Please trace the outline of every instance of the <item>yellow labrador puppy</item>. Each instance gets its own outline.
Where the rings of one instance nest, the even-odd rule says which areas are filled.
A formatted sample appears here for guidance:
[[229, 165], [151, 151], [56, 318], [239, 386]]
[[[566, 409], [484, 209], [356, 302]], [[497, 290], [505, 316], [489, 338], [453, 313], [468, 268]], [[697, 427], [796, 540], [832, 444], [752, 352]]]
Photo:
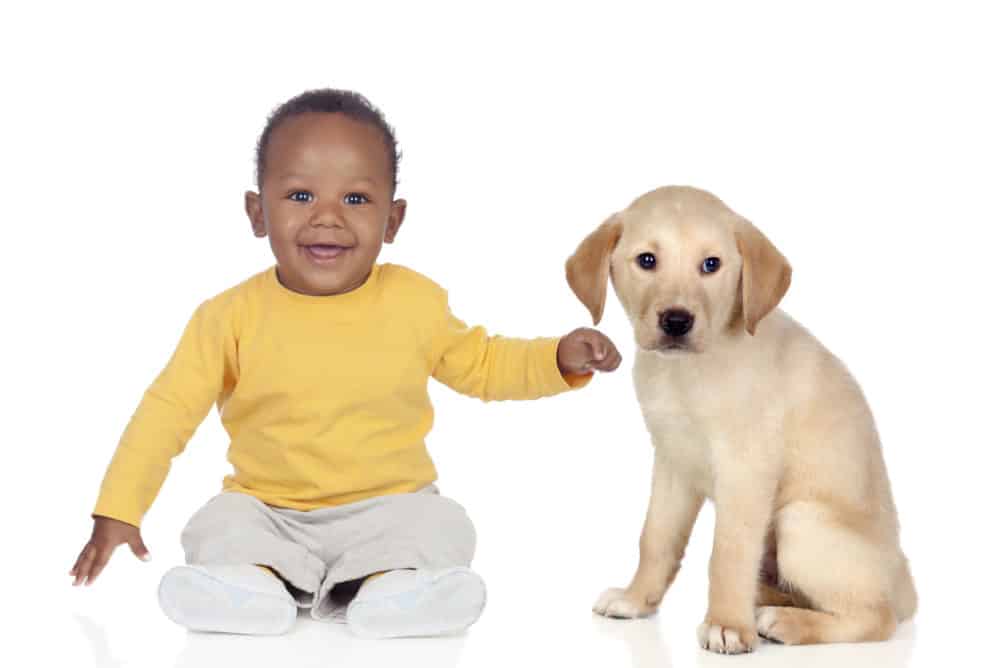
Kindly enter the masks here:
[[641, 537], [639, 566], [629, 587], [604, 591], [593, 607], [596, 613], [614, 617], [635, 618], [654, 612], [678, 570], [694, 521], [706, 497], [715, 503], [716, 514], [707, 615], [697, 634], [703, 647], [720, 653], [751, 652], [759, 636], [790, 644], [883, 640], [916, 611], [916, 594], [907, 562], [899, 546], [897, 517], [875, 425], [862, 392], [843, 364], [799, 324], [776, 307], [790, 285], [791, 268], [785, 258], [754, 226], [708, 192], [686, 187], [665, 187], [643, 195], [588, 236], [567, 263], [567, 281], [598, 323], [602, 316], [609, 277], [633, 327], [637, 346], [633, 382], [656, 451], [651, 496]]

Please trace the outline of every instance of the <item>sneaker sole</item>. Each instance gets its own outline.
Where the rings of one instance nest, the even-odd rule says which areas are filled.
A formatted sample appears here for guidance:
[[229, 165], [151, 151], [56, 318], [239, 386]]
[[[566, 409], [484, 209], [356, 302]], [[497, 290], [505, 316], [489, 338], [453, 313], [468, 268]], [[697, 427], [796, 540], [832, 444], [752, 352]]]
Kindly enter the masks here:
[[183, 566], [170, 569], [162, 578], [158, 591], [159, 602], [163, 611], [174, 623], [193, 631], [262, 635], [280, 635], [291, 629], [297, 617], [297, 606], [282, 597], [229, 584], [200, 569]]

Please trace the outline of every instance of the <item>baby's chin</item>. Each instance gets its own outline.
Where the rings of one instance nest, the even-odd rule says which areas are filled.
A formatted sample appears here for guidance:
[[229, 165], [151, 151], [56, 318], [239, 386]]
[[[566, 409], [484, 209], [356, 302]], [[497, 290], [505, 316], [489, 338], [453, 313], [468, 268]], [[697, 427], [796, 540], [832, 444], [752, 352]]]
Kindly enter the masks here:
[[339, 267], [318, 268], [314, 267], [305, 267], [303, 271], [297, 267], [292, 271], [282, 270], [283, 265], [279, 265], [278, 271], [279, 279], [285, 287], [299, 293], [311, 296], [331, 296], [350, 292], [360, 287], [368, 277], [372, 269], [370, 265], [357, 268]]

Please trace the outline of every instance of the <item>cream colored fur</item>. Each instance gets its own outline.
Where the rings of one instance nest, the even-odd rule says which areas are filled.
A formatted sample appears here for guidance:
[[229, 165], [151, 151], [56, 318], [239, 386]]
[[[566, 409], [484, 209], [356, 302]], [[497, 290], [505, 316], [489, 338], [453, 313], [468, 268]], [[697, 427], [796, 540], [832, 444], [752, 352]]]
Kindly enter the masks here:
[[[640, 544], [640, 562], [632, 582], [624, 589], [611, 589], [601, 594], [593, 610], [609, 617], [639, 617], [654, 612], [676, 574], [695, 520], [705, 498], [715, 502], [716, 516], [707, 613], [698, 633], [703, 648], [734, 654], [754, 649], [758, 635], [789, 644], [883, 640], [891, 636], [898, 622], [913, 616], [917, 600], [908, 565], [899, 545], [897, 516], [873, 418], [861, 390], [844, 365], [799, 324], [776, 307], [788, 287], [792, 268], [776, 248], [751, 224], [709, 193], [684, 186], [652, 190], [606, 221], [584, 241], [567, 263], [567, 280], [598, 322], [602, 314], [608, 276], [634, 330], [637, 347], [634, 369], [635, 388], [655, 449], [652, 491]], [[659, 315], [679, 307], [694, 315], [694, 326], [682, 342], [664, 334]], [[715, 274], [700, 271], [706, 257], [719, 257], [722, 266]], [[656, 268], [645, 270], [635, 260], [643, 252], [656, 256]]]

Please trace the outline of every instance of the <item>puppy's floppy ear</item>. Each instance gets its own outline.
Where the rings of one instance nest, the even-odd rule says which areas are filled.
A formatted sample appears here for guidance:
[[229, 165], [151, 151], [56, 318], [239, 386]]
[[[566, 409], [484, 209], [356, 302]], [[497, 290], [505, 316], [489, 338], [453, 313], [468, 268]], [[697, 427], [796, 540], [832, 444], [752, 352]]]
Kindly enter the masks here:
[[610, 217], [582, 241], [575, 252], [566, 262], [566, 278], [573, 292], [590, 311], [595, 325], [599, 323], [603, 314], [606, 296], [607, 283], [609, 278], [611, 254], [622, 234], [622, 223], [617, 214]]
[[753, 225], [745, 219], [737, 218], [734, 224], [736, 240], [743, 261], [741, 278], [742, 292], [742, 308], [746, 331], [753, 335], [759, 322], [777, 306], [789, 288], [792, 270], [788, 261], [766, 237]]

